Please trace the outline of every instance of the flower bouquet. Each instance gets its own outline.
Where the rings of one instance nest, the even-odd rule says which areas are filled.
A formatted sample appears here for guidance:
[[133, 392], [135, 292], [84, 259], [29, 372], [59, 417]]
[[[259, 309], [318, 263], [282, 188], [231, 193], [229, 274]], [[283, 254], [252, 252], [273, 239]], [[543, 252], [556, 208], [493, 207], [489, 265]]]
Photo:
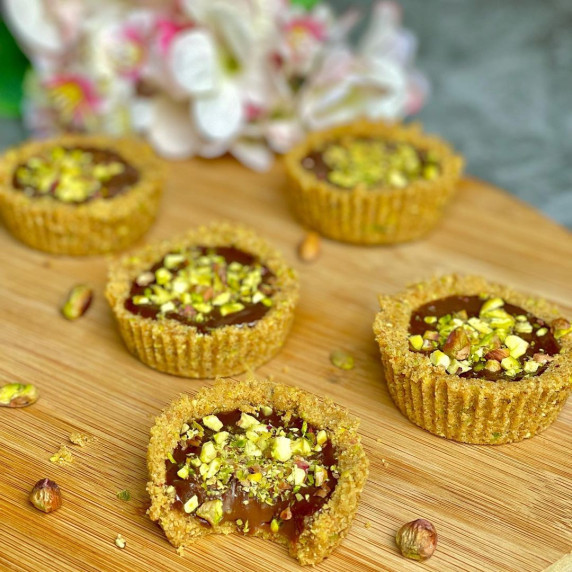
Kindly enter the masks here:
[[412, 67], [416, 46], [415, 37], [401, 27], [401, 10], [394, 2], [380, 2], [374, 6], [368, 28], [355, 48], [351, 46], [347, 37], [361, 16], [355, 9], [337, 17], [327, 4], [316, 0], [155, 0], [140, 1], [103, 0], [3, 0], [7, 20], [34, 65], [25, 83], [25, 120], [36, 136], [50, 135], [62, 131], [103, 132], [120, 135], [137, 131], [147, 137], [159, 153], [174, 160], [192, 156], [215, 157], [229, 152], [252, 169], [265, 170], [271, 165], [275, 153], [284, 153], [308, 131], [350, 121], [360, 116], [372, 119], [397, 119], [419, 110], [427, 94], [426, 80]]

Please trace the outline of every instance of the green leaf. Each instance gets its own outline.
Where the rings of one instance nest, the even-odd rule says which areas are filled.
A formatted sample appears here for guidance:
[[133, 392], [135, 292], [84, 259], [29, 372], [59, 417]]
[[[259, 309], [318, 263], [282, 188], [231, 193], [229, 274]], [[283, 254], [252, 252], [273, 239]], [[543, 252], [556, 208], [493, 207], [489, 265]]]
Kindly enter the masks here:
[[23, 91], [22, 90], [23, 79], [26, 71], [29, 66], [29, 62], [12, 37], [4, 22], [0, 18], [0, 62], [3, 62], [0, 66], [0, 115], [11, 117], [16, 117], [20, 116], [20, 109]]
[[291, 4], [294, 5], [300, 6], [308, 11], [312, 10], [320, 1], [321, 0], [290, 0]]

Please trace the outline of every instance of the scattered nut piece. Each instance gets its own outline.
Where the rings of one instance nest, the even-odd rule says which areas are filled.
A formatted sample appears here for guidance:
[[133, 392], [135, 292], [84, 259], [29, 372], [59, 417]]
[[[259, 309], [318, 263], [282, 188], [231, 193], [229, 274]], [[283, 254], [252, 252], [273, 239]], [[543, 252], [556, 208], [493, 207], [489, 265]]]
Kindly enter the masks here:
[[65, 445], [61, 445], [59, 450], [55, 454], [50, 457], [50, 462], [57, 464], [61, 466], [73, 463], [73, 455]]
[[72, 432], [69, 436], [70, 442], [80, 447], [84, 447], [94, 441], [95, 441], [95, 437], [77, 432]]
[[367, 521], [364, 523], [364, 527], [367, 529], [370, 529], [372, 525], [371, 524], [369, 521]]
[[437, 535], [435, 527], [426, 519], [417, 519], [402, 526], [396, 534], [396, 544], [404, 557], [416, 560], [425, 560], [431, 557], [435, 550], [437, 545]]
[[117, 494], [117, 498], [125, 502], [129, 501], [131, 497], [131, 495], [129, 491], [124, 489], [125, 490], [118, 491]]
[[43, 512], [48, 513], [52, 512], [60, 508], [62, 503], [61, 496], [61, 492], [59, 487], [55, 482], [46, 478], [38, 481], [34, 486], [30, 494], [29, 498], [34, 507]]
[[342, 350], [333, 350], [330, 355], [330, 360], [332, 364], [340, 369], [345, 370], [350, 370], [354, 368], [355, 364], [354, 359], [352, 355]]
[[39, 394], [35, 386], [31, 384], [10, 383], [0, 388], [0, 406], [4, 407], [21, 408], [31, 405], [38, 400]]
[[115, 540], [115, 544], [118, 548], [123, 549], [126, 547], [126, 540], [119, 534], [118, 534]]
[[64, 317], [69, 320], [76, 320], [85, 314], [91, 304], [93, 297], [93, 290], [85, 285], [81, 284], [73, 287], [70, 291], [64, 304], [61, 309], [61, 311]]
[[321, 250], [321, 238], [319, 234], [313, 231], [309, 231], [305, 236], [298, 246], [298, 255], [301, 260], [305, 262], [312, 262], [319, 257]]

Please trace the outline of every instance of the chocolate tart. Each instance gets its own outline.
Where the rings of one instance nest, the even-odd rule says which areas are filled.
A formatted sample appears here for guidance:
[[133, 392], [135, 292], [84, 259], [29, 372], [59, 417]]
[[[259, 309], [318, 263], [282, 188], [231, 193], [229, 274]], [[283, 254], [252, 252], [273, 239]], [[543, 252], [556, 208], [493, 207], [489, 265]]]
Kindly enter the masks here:
[[313, 133], [286, 155], [285, 164], [289, 181], [288, 193], [293, 210], [303, 224], [332, 239], [359, 244], [384, 244], [414, 240], [424, 235], [438, 223], [445, 207], [455, 193], [463, 164], [462, 158], [454, 153], [450, 147], [438, 138], [422, 134], [420, 127], [360, 121], [355, 123]]
[[207, 378], [232, 375], [258, 367], [273, 357], [283, 345], [292, 323], [299, 292], [298, 276], [285, 262], [281, 254], [250, 230], [242, 226], [228, 223], [217, 223], [191, 231], [181, 237], [151, 245], [122, 258], [111, 265], [106, 295], [117, 320], [121, 334], [129, 350], [145, 364], [160, 371], [186, 377]]
[[396, 296], [379, 296], [381, 310], [377, 315], [373, 328], [379, 345], [387, 383], [392, 398], [402, 413], [417, 425], [437, 435], [462, 442], [480, 444], [498, 444], [515, 442], [532, 437], [555, 421], [572, 388], [572, 329], [568, 321], [559, 317], [558, 309], [546, 301], [485, 280], [481, 277], [449, 275], [416, 284]]
[[150, 477], [147, 489], [151, 499], [150, 518], [161, 525], [170, 543], [183, 550], [204, 535], [238, 533], [262, 537], [288, 547], [290, 554], [305, 566], [317, 564], [330, 554], [346, 535], [357, 510], [358, 502], [368, 474], [368, 463], [357, 433], [358, 421], [332, 402], [293, 387], [252, 379], [243, 381], [219, 380], [211, 387], [201, 389], [194, 397], [183, 395], [166, 409], [152, 428], [147, 458]]
[[51, 140], [31, 141], [9, 151], [0, 160], [0, 213], [9, 231], [28, 246], [51, 253], [71, 255], [93, 255], [124, 249], [142, 236], [155, 220], [163, 187], [163, 174], [159, 160], [148, 145], [135, 139], [115, 139], [103, 136], [66, 135]]

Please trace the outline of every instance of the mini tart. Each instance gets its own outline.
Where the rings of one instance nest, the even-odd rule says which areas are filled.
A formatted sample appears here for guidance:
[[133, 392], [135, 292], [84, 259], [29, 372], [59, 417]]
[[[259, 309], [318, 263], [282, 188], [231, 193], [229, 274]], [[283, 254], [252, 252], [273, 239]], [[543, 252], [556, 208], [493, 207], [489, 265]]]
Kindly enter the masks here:
[[[438, 138], [422, 134], [419, 125], [405, 126], [398, 124], [371, 123], [364, 120], [351, 124], [313, 133], [286, 155], [285, 164], [289, 182], [288, 193], [293, 210], [303, 224], [332, 239], [359, 244], [382, 244], [402, 242], [417, 239], [433, 228], [441, 218], [443, 210], [455, 192], [463, 165], [462, 157], [454, 154], [451, 148]], [[438, 163], [438, 170], [432, 174], [432, 180], [416, 178], [400, 188], [375, 185], [369, 188], [361, 183], [351, 188], [341, 188], [326, 180], [321, 180], [310, 170], [303, 166], [303, 160], [313, 153], [320, 152], [329, 145], [339, 143], [343, 147], [355, 139], [370, 139], [393, 143], [405, 143], [411, 145], [417, 152], [431, 154]]]
[[515, 442], [532, 437], [554, 422], [565, 403], [572, 387], [572, 334], [559, 338], [560, 351], [540, 374], [515, 381], [504, 379], [493, 381], [447, 373], [444, 366], [433, 365], [429, 356], [412, 350], [408, 339], [410, 322], [413, 313], [424, 304], [456, 295], [498, 297], [548, 323], [559, 317], [559, 309], [545, 301], [487, 281], [481, 277], [448, 275], [417, 284], [394, 296], [379, 296], [381, 311], [377, 314], [373, 328], [379, 346], [387, 384], [393, 400], [403, 414], [415, 424], [439, 436], [462, 442], [478, 444], [498, 444]]
[[[6, 226], [13, 235], [30, 247], [55, 254], [78, 255], [94, 255], [125, 249], [144, 234], [155, 220], [163, 187], [163, 173], [159, 160], [148, 145], [135, 139], [116, 139], [102, 136], [66, 135], [49, 140], [32, 141], [9, 151], [0, 159], [0, 211]], [[31, 158], [43, 155], [58, 147], [69, 149], [100, 150], [115, 153], [128, 168], [136, 169], [138, 173], [137, 182], [113, 198], [97, 198], [80, 202], [67, 202], [48, 196], [32, 196], [15, 187], [14, 178], [16, 170], [26, 164]]]
[[[356, 430], [359, 422], [340, 407], [327, 400], [293, 387], [251, 379], [246, 381], [218, 380], [213, 387], [201, 389], [194, 397], [183, 395], [163, 412], [152, 429], [147, 458], [150, 478], [147, 488], [151, 498], [150, 518], [160, 524], [170, 542], [179, 549], [184, 549], [203, 536], [215, 533], [229, 534], [236, 532], [259, 536], [287, 546], [291, 555], [304, 565], [316, 565], [332, 552], [346, 535], [357, 510], [359, 499], [367, 477], [369, 465]], [[174, 486], [167, 484], [167, 466], [184, 433], [195, 420], [200, 423], [205, 417], [236, 410], [257, 417], [264, 408], [302, 420], [326, 438], [333, 447], [336, 461], [336, 483], [327, 500], [316, 512], [304, 518], [302, 530], [294, 540], [280, 532], [285, 522], [278, 519], [275, 525], [266, 523], [254, 529], [248, 527], [244, 521], [236, 522], [220, 515], [211, 523], [197, 519], [195, 503], [183, 510]], [[226, 499], [224, 511], [232, 510]], [[264, 473], [264, 467], [255, 469]]]
[[[207, 378], [232, 375], [255, 368], [269, 360], [277, 353], [284, 343], [294, 318], [294, 311], [299, 295], [299, 285], [296, 273], [285, 262], [281, 254], [253, 232], [245, 227], [229, 223], [218, 223], [193, 230], [181, 237], [148, 246], [116, 261], [110, 267], [106, 296], [117, 320], [121, 334], [130, 352], [147, 365], [160, 371], [184, 377]], [[170, 253], [186, 249], [195, 246], [218, 247], [232, 247], [253, 256], [274, 274], [275, 280], [271, 306], [265, 314], [252, 325], [226, 325], [204, 332], [191, 325], [166, 317], [158, 319], [137, 315], [126, 309], [125, 305], [130, 296], [133, 281]]]

